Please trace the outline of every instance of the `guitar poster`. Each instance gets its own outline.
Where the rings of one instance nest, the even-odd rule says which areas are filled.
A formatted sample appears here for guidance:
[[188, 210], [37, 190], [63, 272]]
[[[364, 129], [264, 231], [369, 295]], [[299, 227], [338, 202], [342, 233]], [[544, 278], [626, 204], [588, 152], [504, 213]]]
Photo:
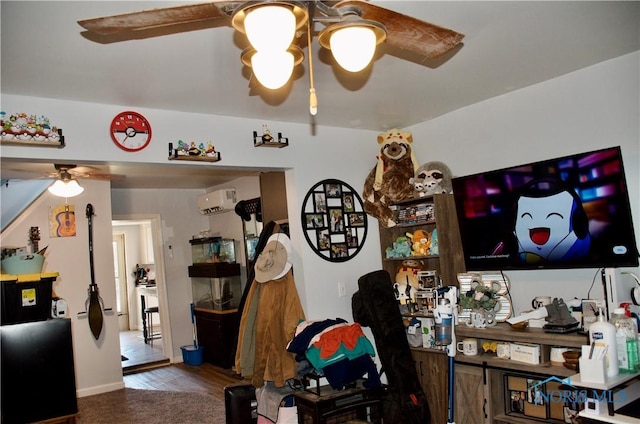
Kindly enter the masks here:
[[56, 206], [50, 208], [49, 221], [50, 237], [76, 237], [75, 205], [73, 205], [65, 204], [65, 205]]

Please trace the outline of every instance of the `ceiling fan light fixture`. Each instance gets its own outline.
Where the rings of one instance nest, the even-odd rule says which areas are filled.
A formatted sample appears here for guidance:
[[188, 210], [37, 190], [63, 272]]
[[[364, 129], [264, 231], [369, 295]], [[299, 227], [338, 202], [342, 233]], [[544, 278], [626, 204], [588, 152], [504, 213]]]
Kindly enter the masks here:
[[269, 89], [278, 89], [285, 85], [290, 78], [294, 67], [302, 62], [304, 56], [301, 49], [296, 46], [291, 46], [287, 51], [279, 52], [261, 52], [251, 49], [243, 51], [242, 61], [245, 65], [251, 67], [255, 76], [262, 85]]
[[386, 30], [384, 26], [378, 22], [359, 19], [357, 20], [349, 20], [337, 23], [329, 26], [322, 31], [319, 36], [319, 41], [322, 47], [329, 49], [337, 62], [342, 68], [350, 72], [359, 72], [366, 68], [371, 61], [375, 53], [376, 46], [381, 43], [386, 39]]
[[52, 194], [59, 197], [73, 197], [81, 194], [85, 189], [79, 185], [77, 181], [73, 179], [65, 181], [58, 179], [47, 190]]
[[305, 7], [297, 2], [286, 2], [275, 1], [271, 2], [249, 2], [237, 8], [232, 15], [232, 27], [246, 35], [253, 48], [259, 52], [286, 51], [291, 44], [295, 35], [296, 30], [302, 27], [308, 21], [308, 13]]

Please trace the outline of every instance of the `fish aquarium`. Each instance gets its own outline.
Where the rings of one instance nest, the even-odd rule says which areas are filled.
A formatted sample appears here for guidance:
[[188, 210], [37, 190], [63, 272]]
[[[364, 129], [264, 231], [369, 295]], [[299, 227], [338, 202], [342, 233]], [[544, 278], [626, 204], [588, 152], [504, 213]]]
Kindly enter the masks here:
[[235, 247], [235, 240], [231, 239], [224, 239], [220, 237], [209, 237], [205, 238], [198, 238], [190, 240], [192, 255], [192, 264], [205, 263], [217, 263], [219, 262], [236, 263]]
[[221, 263], [210, 263], [206, 264], [195, 264], [189, 267], [189, 274], [192, 284], [192, 298], [194, 307], [207, 310], [222, 311], [238, 308], [242, 295], [242, 291], [239, 264]]

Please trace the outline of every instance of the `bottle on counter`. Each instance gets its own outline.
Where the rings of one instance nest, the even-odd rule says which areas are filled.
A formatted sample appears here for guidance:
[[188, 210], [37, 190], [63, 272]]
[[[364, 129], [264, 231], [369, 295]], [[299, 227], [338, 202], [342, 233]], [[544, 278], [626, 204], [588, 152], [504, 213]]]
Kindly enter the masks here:
[[636, 323], [634, 319], [626, 316], [624, 308], [615, 308], [610, 321], [616, 329], [616, 344], [618, 364], [619, 371], [623, 373], [634, 373], [639, 371], [637, 336], [638, 331]]
[[606, 349], [605, 360], [605, 369], [607, 377], [614, 377], [618, 375], [619, 371], [617, 358], [616, 335], [616, 327], [609, 322], [605, 321], [603, 309], [600, 307], [598, 321], [590, 325], [589, 330], [589, 340], [591, 345]]

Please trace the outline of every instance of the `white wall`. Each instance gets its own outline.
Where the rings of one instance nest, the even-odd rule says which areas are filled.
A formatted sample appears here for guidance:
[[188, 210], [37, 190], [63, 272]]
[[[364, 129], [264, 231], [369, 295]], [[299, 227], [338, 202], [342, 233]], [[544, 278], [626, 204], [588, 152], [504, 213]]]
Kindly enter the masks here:
[[[53, 286], [54, 292], [68, 302], [68, 316], [71, 320], [77, 387], [79, 396], [82, 396], [124, 388], [120, 356], [118, 320], [115, 311], [115, 283], [112, 248], [110, 191], [109, 182], [92, 180], [81, 182], [86, 191], [76, 197], [68, 199], [69, 204], [75, 206], [76, 226], [76, 237], [49, 237], [49, 208], [65, 204], [65, 199], [54, 196], [45, 191], [27, 211], [19, 216], [2, 234], [2, 246], [16, 246], [27, 245], [30, 226], [39, 226], [41, 234], [40, 247], [48, 246], [43, 269], [46, 272], [58, 272], [59, 276]], [[98, 340], [93, 339], [86, 316], [78, 317], [77, 313], [85, 311], [85, 302], [87, 298], [87, 290], [91, 281], [90, 274], [88, 240], [88, 225], [85, 211], [88, 203], [93, 205], [95, 213], [93, 220], [93, 243], [95, 278], [106, 308], [113, 308], [114, 313], [105, 313], [103, 329]]]
[[[422, 163], [433, 160], [441, 160], [449, 165], [454, 175], [460, 176], [617, 145], [621, 146], [631, 203], [636, 239], [640, 241], [640, 134], [639, 129], [640, 103], [640, 54], [636, 52], [577, 72], [512, 93], [476, 104], [411, 128], [415, 141], [418, 160]], [[512, 281], [512, 293], [517, 313], [530, 308], [530, 300], [537, 295], [547, 295], [566, 298], [586, 298], [597, 269], [576, 270], [512, 271], [506, 273]], [[599, 275], [591, 293], [592, 298], [603, 298]], [[637, 274], [639, 269], [630, 269]]]
[[[375, 164], [377, 132], [315, 126], [313, 135], [309, 125], [277, 123], [269, 125], [272, 132], [281, 132], [290, 139], [290, 146], [283, 149], [253, 148], [250, 132], [261, 129], [261, 121], [141, 109], [154, 126], [154, 139], [145, 151], [131, 155], [114, 147], [107, 134], [108, 121], [125, 106], [107, 106], [3, 94], [3, 110], [45, 114], [64, 131], [69, 146], [63, 149], [3, 147], [2, 156], [44, 160], [67, 159], [170, 164], [166, 158], [167, 142], [181, 139], [212, 140], [224, 159], [218, 164], [205, 166], [232, 166], [286, 170], [287, 191], [296, 284], [308, 319], [343, 318], [351, 320], [351, 294], [357, 290], [357, 278], [380, 267], [379, 239], [376, 221], [370, 217], [366, 243], [356, 257], [344, 263], [330, 263], [316, 255], [305, 242], [300, 220], [300, 208], [307, 190], [325, 178], [337, 178], [360, 190], [367, 174]], [[441, 160], [449, 164], [455, 174], [460, 175], [615, 144], [622, 146], [630, 186], [637, 235], [640, 230], [638, 223], [638, 139], [638, 54], [633, 54], [463, 109], [411, 128], [419, 162]], [[191, 262], [188, 238], [209, 226], [208, 218], [200, 216], [194, 200], [201, 191], [177, 190], [112, 190], [113, 214], [160, 213], [162, 217], [174, 353], [180, 355], [179, 346], [191, 340], [191, 326], [188, 307], [191, 294], [186, 268]], [[583, 296], [595, 271], [510, 272], [516, 308], [521, 309], [533, 295]], [[119, 364], [117, 339], [108, 339], [109, 345], [93, 346], [83, 332], [80, 341], [75, 340], [79, 389], [94, 390], [108, 381], [115, 383], [121, 380], [120, 371], [104, 370], [92, 362], [98, 348], [100, 358], [113, 354], [109, 361]], [[97, 238], [97, 248], [110, 250], [111, 227]], [[65, 280], [75, 267], [83, 261], [71, 260], [60, 271]], [[337, 282], [346, 282], [348, 296], [338, 297]], [[88, 283], [88, 270], [78, 276], [78, 287]], [[103, 293], [107, 305], [115, 302], [114, 291]], [[75, 314], [82, 304], [78, 300], [70, 303], [71, 314]], [[171, 243], [174, 257], [170, 260], [167, 248]], [[108, 197], [106, 193], [100, 201], [108, 206]], [[184, 124], [175, 126], [176, 119]]]

